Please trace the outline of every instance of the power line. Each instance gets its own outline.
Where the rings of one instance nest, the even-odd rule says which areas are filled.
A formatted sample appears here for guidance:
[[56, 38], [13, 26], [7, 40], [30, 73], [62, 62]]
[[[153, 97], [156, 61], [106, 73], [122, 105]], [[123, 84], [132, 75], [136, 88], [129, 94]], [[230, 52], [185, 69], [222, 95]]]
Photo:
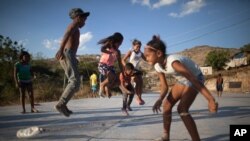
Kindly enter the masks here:
[[171, 44], [167, 47], [169, 48], [179, 45], [185, 43], [195, 40], [208, 35], [211, 34], [218, 32], [223, 31], [230, 28], [238, 25], [243, 24], [249, 21], [250, 20], [250, 16], [249, 18], [243, 20], [239, 22], [235, 23], [232, 24], [221, 28], [213, 31], [207, 32], [197, 36], [190, 39], [184, 40], [174, 44]]
[[248, 13], [250, 10], [248, 9], [241, 11], [240, 12], [233, 15], [228, 16], [218, 20], [215, 20], [215, 22], [212, 22], [202, 26], [196, 28], [190, 31], [188, 31], [175, 35], [168, 37], [166, 38], [168, 39], [175, 38], [186, 35], [193, 32], [203, 29], [215, 24], [225, 21], [235, 16], [242, 15], [240, 14]]

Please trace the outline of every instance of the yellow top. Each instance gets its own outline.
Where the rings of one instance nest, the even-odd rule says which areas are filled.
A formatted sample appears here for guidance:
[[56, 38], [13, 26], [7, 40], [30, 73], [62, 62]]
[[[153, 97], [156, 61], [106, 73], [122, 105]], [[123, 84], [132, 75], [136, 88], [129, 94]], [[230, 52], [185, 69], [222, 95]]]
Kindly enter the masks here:
[[97, 75], [93, 73], [90, 77], [91, 86], [92, 85], [97, 85]]

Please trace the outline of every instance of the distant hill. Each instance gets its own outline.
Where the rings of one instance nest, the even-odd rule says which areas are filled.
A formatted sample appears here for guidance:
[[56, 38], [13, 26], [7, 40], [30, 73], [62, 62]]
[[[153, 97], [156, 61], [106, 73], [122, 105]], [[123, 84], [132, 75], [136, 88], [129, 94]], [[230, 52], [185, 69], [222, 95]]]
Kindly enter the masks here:
[[240, 49], [238, 48], [229, 48], [215, 47], [204, 45], [202, 46], [198, 46], [188, 49], [184, 49], [186, 50], [182, 51], [174, 54], [178, 54], [189, 57], [190, 58], [198, 64], [198, 65], [203, 66], [205, 65], [205, 60], [208, 53], [215, 50], [226, 50], [224, 51], [228, 50], [230, 52], [230, 56], [231, 56], [236, 53], [240, 51]]
[[[201, 46], [196, 46], [192, 48], [186, 49], [180, 52], [174, 53], [177, 54], [178, 54], [189, 57], [190, 58], [194, 61], [200, 66], [204, 66], [205, 64], [205, 60], [208, 53], [215, 50], [222, 50], [227, 51], [227, 49], [230, 53], [230, 57], [231, 56], [236, 53], [240, 51], [240, 49], [238, 48], [228, 48], [216, 47], [205, 45]], [[100, 55], [98, 54], [91, 54], [87, 55], [79, 55], [81, 61], [89, 61], [94, 62], [98, 61], [98, 55], [100, 58]], [[142, 61], [141, 64], [142, 69], [146, 71], [152, 69], [152, 66], [149, 66], [146, 62]], [[122, 58], [124, 55], [123, 53]]]

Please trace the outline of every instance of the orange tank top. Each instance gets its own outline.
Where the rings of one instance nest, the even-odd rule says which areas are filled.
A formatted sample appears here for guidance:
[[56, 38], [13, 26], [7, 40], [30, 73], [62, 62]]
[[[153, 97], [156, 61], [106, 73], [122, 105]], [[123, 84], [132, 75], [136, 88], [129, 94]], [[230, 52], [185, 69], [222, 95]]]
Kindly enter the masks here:
[[116, 54], [117, 51], [114, 49], [112, 48], [107, 50], [111, 52], [111, 54], [107, 53], [102, 53], [100, 60], [100, 64], [101, 63], [105, 64], [109, 66], [114, 66], [114, 64], [116, 60], [117, 59]]

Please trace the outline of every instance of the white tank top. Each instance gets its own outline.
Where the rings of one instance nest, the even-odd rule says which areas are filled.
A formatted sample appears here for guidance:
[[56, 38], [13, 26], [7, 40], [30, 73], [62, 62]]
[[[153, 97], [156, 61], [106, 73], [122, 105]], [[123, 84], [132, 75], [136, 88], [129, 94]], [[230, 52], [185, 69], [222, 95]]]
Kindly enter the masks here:
[[142, 54], [140, 50], [137, 54], [136, 52], [132, 50], [132, 52], [129, 59], [129, 62], [132, 63], [135, 68], [138, 69], [139, 66], [138, 65], [140, 61]]

